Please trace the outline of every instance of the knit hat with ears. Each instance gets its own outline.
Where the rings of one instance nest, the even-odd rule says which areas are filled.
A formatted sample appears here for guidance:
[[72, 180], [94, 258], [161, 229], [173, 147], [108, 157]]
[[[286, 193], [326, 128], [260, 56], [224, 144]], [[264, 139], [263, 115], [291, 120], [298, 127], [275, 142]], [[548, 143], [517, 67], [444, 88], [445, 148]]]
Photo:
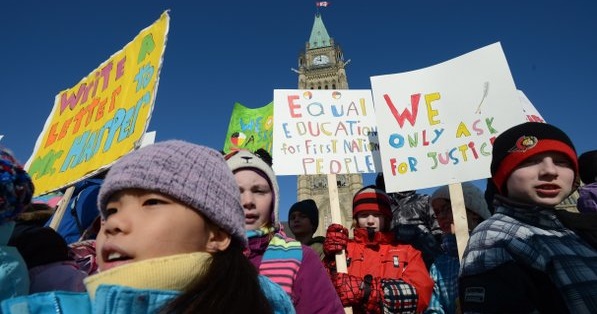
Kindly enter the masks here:
[[22, 212], [31, 201], [34, 190], [34, 186], [29, 175], [22, 167], [8, 150], [0, 148], [0, 225], [5, 222], [14, 220], [19, 213]]
[[98, 197], [98, 207], [105, 218], [107, 202], [114, 193], [126, 189], [140, 189], [162, 193], [175, 199], [199, 212], [245, 245], [247, 244], [244, 225], [244, 214], [240, 201], [240, 196], [238, 186], [223, 157], [219, 152], [210, 148], [178, 140], [170, 140], [150, 145], [129, 153], [117, 161], [110, 169], [100, 189]]
[[[465, 182], [461, 184], [465, 203], [465, 208], [472, 211], [484, 219], [488, 219], [491, 215], [484, 197], [484, 193], [478, 188], [473, 184], [469, 182]], [[431, 204], [433, 204], [433, 201], [437, 199], [443, 199], [450, 200], [449, 187], [447, 186], [443, 186], [434, 191], [431, 197]]]
[[389, 198], [385, 192], [377, 188], [373, 185], [370, 185], [363, 188], [356, 192], [353, 201], [353, 217], [357, 218], [356, 217], [358, 213], [363, 212], [369, 212], [371, 211], [380, 213], [386, 217], [388, 222], [392, 219], [391, 202]]
[[260, 149], [253, 153], [246, 150], [238, 150], [227, 154], [225, 158], [229, 167], [232, 171], [234, 173], [241, 170], [252, 170], [267, 180], [273, 192], [273, 210], [271, 214], [271, 224], [275, 226], [279, 221], [279, 211], [278, 202], [279, 188], [274, 171], [271, 167], [271, 156], [266, 150]]
[[578, 186], [578, 164], [576, 152], [573, 144], [569, 137], [561, 130], [554, 126], [545, 123], [533, 122], [526, 122], [506, 130], [497, 137], [493, 144], [491, 168], [491, 174], [498, 194], [504, 195], [505, 191], [503, 190], [506, 182], [511, 173], [522, 163], [529, 158], [545, 152], [558, 152], [564, 154], [570, 161], [576, 177], [575, 181]]
[[578, 159], [579, 165], [579, 170], [581, 179], [584, 184], [589, 184], [597, 182], [597, 150], [591, 150], [593, 151], [588, 151], [580, 155]]

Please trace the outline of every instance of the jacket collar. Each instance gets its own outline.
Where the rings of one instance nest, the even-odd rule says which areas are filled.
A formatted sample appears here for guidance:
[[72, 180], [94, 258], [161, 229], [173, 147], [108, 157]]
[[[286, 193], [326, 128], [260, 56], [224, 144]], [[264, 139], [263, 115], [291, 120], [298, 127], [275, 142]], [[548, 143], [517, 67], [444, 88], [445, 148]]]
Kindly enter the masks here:
[[377, 246], [381, 244], [391, 244], [395, 242], [395, 235], [391, 232], [374, 232], [370, 237], [368, 230], [365, 228], [355, 228], [354, 231], [354, 241], [357, 243], [361, 243], [367, 246]]
[[140, 289], [176, 290], [181, 291], [197, 278], [201, 276], [206, 267], [211, 260], [211, 254], [203, 252], [194, 252], [151, 259], [123, 265], [88, 277], [83, 281], [91, 298], [94, 299], [97, 288], [101, 285], [117, 285]]
[[565, 228], [555, 215], [555, 208], [545, 207], [518, 202], [500, 195], [495, 195], [496, 213], [500, 213], [514, 218], [527, 224], [543, 228], [554, 229], [560, 229]]

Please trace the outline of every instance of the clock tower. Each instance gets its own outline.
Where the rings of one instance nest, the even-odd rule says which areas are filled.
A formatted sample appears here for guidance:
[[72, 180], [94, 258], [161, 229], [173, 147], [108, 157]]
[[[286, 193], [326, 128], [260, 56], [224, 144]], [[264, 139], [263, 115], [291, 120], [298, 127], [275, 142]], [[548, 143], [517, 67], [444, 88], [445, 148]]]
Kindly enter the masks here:
[[[329, 35], [320, 14], [316, 13], [310, 37], [298, 59], [298, 70], [294, 71], [298, 73], [298, 89], [348, 89], [348, 85], [345, 68], [349, 61], [345, 61], [342, 50]], [[314, 236], [325, 236], [326, 230], [331, 223], [331, 214], [327, 179], [327, 175], [299, 175], [297, 179], [297, 200], [312, 199], [316, 202], [319, 209], [319, 226]], [[341, 215], [344, 226], [350, 226], [352, 222], [352, 199], [354, 195], [363, 185], [362, 176], [358, 174], [340, 174], [336, 176], [340, 205]]]

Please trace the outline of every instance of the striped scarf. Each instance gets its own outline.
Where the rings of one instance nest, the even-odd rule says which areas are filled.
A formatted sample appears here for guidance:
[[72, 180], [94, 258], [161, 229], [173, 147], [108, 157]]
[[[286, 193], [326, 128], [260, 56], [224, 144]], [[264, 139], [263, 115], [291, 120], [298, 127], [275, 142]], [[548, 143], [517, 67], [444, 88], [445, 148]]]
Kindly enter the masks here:
[[[276, 232], [268, 244], [267, 248], [264, 253], [259, 269], [259, 273], [269, 278], [282, 287], [284, 291], [291, 295], [293, 284], [301, 264], [303, 256], [302, 247], [300, 242], [285, 236], [285, 234]], [[263, 237], [275, 231], [275, 229], [263, 227], [257, 230], [251, 230], [247, 231], [247, 238]]]

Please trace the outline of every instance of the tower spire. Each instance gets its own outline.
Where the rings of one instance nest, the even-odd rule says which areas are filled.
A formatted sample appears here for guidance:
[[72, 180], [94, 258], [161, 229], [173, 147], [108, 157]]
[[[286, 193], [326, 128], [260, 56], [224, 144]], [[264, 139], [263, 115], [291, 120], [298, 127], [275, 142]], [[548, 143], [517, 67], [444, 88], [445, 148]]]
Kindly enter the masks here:
[[330, 47], [332, 46], [330, 37], [324, 24], [320, 12], [316, 13], [311, 33], [309, 40], [307, 49], [313, 49], [326, 47]]

